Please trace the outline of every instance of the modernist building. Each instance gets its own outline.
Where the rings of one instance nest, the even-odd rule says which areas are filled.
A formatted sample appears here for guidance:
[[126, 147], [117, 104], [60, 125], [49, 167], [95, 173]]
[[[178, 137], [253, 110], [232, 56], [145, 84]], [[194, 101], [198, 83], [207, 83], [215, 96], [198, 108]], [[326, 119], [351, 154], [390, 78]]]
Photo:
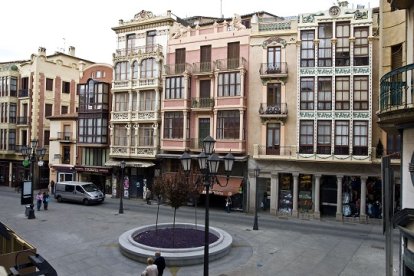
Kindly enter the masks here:
[[[20, 153], [20, 146], [28, 145], [33, 140], [38, 140], [38, 147], [49, 147], [50, 129], [50, 124], [46, 117], [63, 114], [74, 113], [77, 107], [76, 86], [79, 79], [79, 69], [92, 63], [92, 62], [75, 57], [75, 47], [70, 47], [68, 53], [57, 52], [51, 55], [46, 55], [46, 49], [40, 46], [37, 54], [32, 54], [30, 60], [17, 61], [10, 65], [6, 71], [2, 71], [2, 84], [4, 91], [9, 91], [9, 95], [1, 101], [9, 102], [8, 106], [4, 103], [2, 111], [4, 115], [9, 113], [9, 122], [2, 125], [3, 141], [6, 137], [9, 142], [8, 149], [1, 154], [6, 154], [3, 162], [4, 166], [0, 166], [9, 180], [5, 185], [12, 186], [15, 180], [22, 180], [29, 177], [29, 168], [24, 168], [20, 165], [23, 158]], [[35, 169], [35, 174], [39, 176], [39, 185], [33, 188], [46, 188], [49, 182], [48, 153], [43, 166]], [[17, 89], [17, 101], [15, 94]]]
[[413, 86], [414, 72], [414, 1], [402, 0], [382, 0], [380, 5], [381, 11], [381, 54], [382, 77], [380, 84], [380, 92], [378, 118], [378, 122], [381, 128], [386, 131], [387, 144], [401, 143], [401, 165], [400, 169], [401, 181], [401, 188], [393, 191], [401, 194], [401, 210], [394, 210], [393, 226], [400, 229], [401, 236], [400, 257], [401, 255], [400, 275], [414, 275], [414, 226], [413, 222], [414, 206], [414, 168], [414, 90]]
[[[375, 206], [376, 201], [381, 201], [380, 161], [377, 157], [375, 148], [380, 138], [379, 131], [375, 126], [377, 105], [377, 98], [374, 93], [377, 89], [378, 77], [378, 32], [378, 11], [364, 8], [350, 9], [345, 0], [325, 11], [299, 16], [296, 30], [275, 31], [269, 41], [272, 45], [268, 45], [264, 39], [261, 51], [262, 63], [273, 63], [272, 47], [276, 47], [275, 52], [279, 51], [281, 66], [275, 66], [277, 71], [268, 70], [272, 76], [263, 71], [256, 77], [265, 80], [261, 89], [261, 98], [265, 103], [274, 101], [272, 97], [280, 97], [280, 108], [273, 108], [274, 103], [264, 105], [250, 123], [249, 133], [257, 129], [256, 125], [261, 123], [260, 136], [251, 134], [253, 147], [252, 155], [254, 160], [249, 165], [249, 172], [257, 166], [261, 169], [259, 181], [255, 186], [255, 178], [250, 173], [250, 197], [253, 198], [257, 188], [261, 192], [260, 199], [266, 196], [270, 211], [278, 215], [300, 217], [320, 218], [322, 216], [335, 216], [339, 221], [346, 217], [358, 217], [365, 222], [367, 217], [366, 208], [361, 208], [369, 205], [369, 216], [380, 218], [379, 206]], [[252, 200], [249, 207], [254, 208], [256, 202]], [[295, 27], [293, 23], [285, 22], [286, 26]], [[287, 69], [283, 68], [283, 61], [287, 61]], [[263, 23], [259, 21], [259, 34]], [[269, 37], [269, 33], [261, 33]]]
[[113, 55], [114, 69], [114, 76], [112, 88], [112, 107], [110, 115], [110, 148], [109, 152], [110, 160], [106, 162], [106, 166], [114, 168], [112, 185], [116, 188], [117, 178], [120, 174], [119, 169], [121, 160], [126, 162], [125, 176], [129, 179], [126, 189], [131, 196], [142, 196], [143, 186], [152, 182], [156, 160], [156, 156], [159, 152], [160, 141], [159, 137], [161, 120], [160, 113], [161, 94], [163, 85], [161, 80], [164, 61], [166, 54], [169, 29], [177, 19], [169, 10], [165, 15], [157, 16], [148, 11], [141, 11], [130, 21], [119, 20], [119, 26], [112, 28], [117, 36], [117, 49]]

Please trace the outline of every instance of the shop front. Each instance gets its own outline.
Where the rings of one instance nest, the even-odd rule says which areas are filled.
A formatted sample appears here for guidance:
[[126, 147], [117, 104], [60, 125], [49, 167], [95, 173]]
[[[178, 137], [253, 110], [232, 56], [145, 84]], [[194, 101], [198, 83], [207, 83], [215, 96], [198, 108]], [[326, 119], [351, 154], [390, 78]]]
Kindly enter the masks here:
[[94, 183], [100, 190], [104, 192], [104, 194], [111, 193], [110, 182], [112, 173], [112, 169], [107, 167], [89, 166], [75, 166], [75, 171], [77, 172], [79, 181], [90, 182]]

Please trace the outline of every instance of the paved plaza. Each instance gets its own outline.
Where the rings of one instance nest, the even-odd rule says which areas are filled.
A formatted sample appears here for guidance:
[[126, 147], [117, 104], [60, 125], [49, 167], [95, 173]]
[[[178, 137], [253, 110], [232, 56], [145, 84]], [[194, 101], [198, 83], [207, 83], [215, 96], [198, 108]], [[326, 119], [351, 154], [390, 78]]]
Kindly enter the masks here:
[[[212, 209], [210, 213], [210, 226], [219, 227], [231, 234], [234, 240], [230, 253], [225, 258], [209, 263], [210, 275], [230, 276], [243, 275], [301, 276], [328, 276], [339, 275], [344, 276], [385, 275], [385, 251], [381, 225], [342, 223], [326, 218], [321, 221], [293, 219], [281, 219], [265, 213], [259, 213], [259, 231], [252, 231], [253, 215], [237, 212], [226, 213], [224, 210]], [[118, 214], [119, 199], [106, 198], [103, 205], [85, 206], [77, 204], [50, 202], [48, 211], [36, 211], [36, 219], [30, 220], [24, 215], [24, 206], [20, 205], [20, 195], [10, 188], [0, 187], [0, 217], [2, 222], [14, 230], [22, 237], [37, 248], [39, 254], [51, 263], [60, 276], [72, 275], [139, 275], [146, 265], [124, 257], [120, 252], [118, 245], [118, 237], [124, 232], [136, 227], [155, 223], [157, 204], [149, 205], [138, 199], [124, 200], [124, 214]], [[167, 261], [167, 268], [163, 275], [203, 275], [203, 265], [183, 267], [169, 267]], [[194, 207], [183, 207], [177, 210], [177, 222], [185, 222], [194, 223], [195, 219]], [[173, 209], [168, 206], [160, 205], [159, 223], [173, 222]], [[394, 243], [394, 275], [398, 275], [398, 236], [395, 230]], [[197, 209], [197, 224], [204, 224], [204, 208]]]

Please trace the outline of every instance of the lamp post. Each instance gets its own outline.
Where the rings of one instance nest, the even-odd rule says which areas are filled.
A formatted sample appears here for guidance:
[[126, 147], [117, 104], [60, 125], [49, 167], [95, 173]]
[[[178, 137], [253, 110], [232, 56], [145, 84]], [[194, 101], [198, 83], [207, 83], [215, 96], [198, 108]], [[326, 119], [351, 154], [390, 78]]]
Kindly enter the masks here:
[[[202, 182], [205, 188], [206, 193], [205, 208], [204, 253], [204, 276], [209, 276], [209, 191], [212, 186], [216, 183], [220, 185], [216, 176], [219, 167], [220, 159], [218, 155], [214, 153], [214, 145], [216, 141], [211, 136], [207, 136], [203, 141], [203, 149], [201, 153], [197, 157], [202, 177], [196, 181], [196, 185], [197, 183]], [[235, 158], [230, 152], [223, 158], [224, 160], [225, 170], [228, 182]], [[186, 151], [180, 158], [183, 168], [184, 172], [187, 174], [191, 171], [191, 157]]]
[[260, 169], [257, 165], [256, 168], [254, 170], [254, 174], [256, 181], [255, 199], [255, 210], [254, 221], [253, 230], [258, 230], [258, 178], [260, 173]]
[[[34, 196], [33, 195], [34, 185], [35, 187], [34, 178], [35, 180], [34, 173], [34, 169], [36, 161], [39, 161], [38, 165], [41, 166], [43, 165], [43, 161], [40, 160], [44, 157], [44, 156], [46, 152], [46, 149], [42, 147], [43, 148], [38, 148], [38, 140], [34, 138], [31, 142], [30, 146], [24, 146], [21, 148], [21, 152], [25, 160], [27, 156], [27, 161], [30, 161], [30, 170], [31, 178], [30, 176], [31, 184], [31, 203], [33, 207]], [[34, 213], [34, 208], [32, 213], [30, 213], [29, 219], [34, 218], [35, 218]], [[37, 184], [36, 187], [38, 186]]]
[[124, 169], [126, 164], [125, 161], [121, 161], [120, 163], [121, 173], [121, 188], [120, 201], [119, 210], [119, 214], [123, 214], [124, 212], [123, 205], [124, 187]]

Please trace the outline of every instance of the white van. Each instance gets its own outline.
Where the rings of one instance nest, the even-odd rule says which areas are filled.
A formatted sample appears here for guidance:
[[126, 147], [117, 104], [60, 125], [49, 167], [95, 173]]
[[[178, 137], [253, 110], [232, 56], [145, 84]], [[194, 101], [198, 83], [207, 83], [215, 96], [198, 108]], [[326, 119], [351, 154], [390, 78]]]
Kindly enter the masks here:
[[55, 197], [58, 202], [69, 201], [80, 202], [86, 205], [93, 203], [103, 203], [105, 196], [99, 189], [96, 185], [91, 182], [65, 181], [64, 182], [60, 182], [56, 183], [55, 188]]

